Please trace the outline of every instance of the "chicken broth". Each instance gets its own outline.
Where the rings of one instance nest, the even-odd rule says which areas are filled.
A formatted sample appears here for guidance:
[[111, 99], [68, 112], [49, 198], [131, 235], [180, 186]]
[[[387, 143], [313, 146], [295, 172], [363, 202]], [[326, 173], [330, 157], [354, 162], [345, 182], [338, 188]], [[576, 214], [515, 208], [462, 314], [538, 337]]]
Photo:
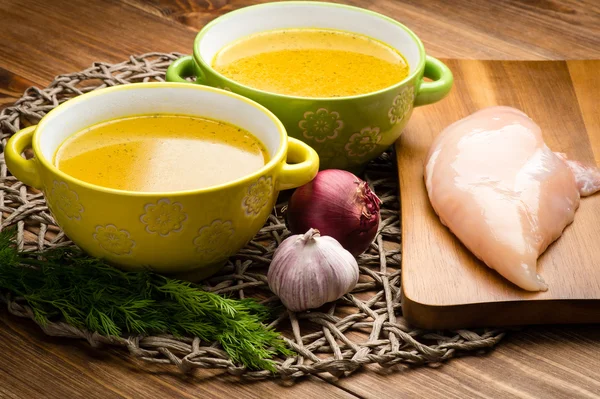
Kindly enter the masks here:
[[144, 115], [109, 121], [90, 127], [71, 136], [60, 145], [54, 157], [54, 163], [57, 168], [71, 176], [89, 183], [115, 189], [143, 192], [156, 192], [198, 189], [221, 184], [240, 178], [259, 169], [268, 162], [268, 153], [264, 145], [248, 131], [223, 122], [197, 117], [177, 115]]
[[400, 82], [409, 74], [408, 64], [400, 53], [390, 46], [364, 35], [329, 29], [297, 28], [268, 31], [248, 36], [225, 47], [218, 52], [213, 61], [213, 68], [223, 75], [239, 83], [268, 92], [306, 97], [329, 97], [350, 96], [368, 93], [380, 90]]

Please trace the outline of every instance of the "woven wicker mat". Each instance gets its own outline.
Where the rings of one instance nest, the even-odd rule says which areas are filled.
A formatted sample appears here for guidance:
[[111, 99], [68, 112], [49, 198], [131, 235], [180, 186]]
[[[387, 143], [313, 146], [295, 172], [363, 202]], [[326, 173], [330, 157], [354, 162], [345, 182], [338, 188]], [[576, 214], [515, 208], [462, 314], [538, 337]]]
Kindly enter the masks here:
[[[286, 341], [299, 355], [285, 359], [276, 359], [277, 377], [295, 378], [310, 374], [327, 372], [335, 376], [344, 376], [366, 364], [376, 363], [383, 367], [438, 363], [460, 354], [478, 353], [497, 344], [505, 334], [505, 330], [493, 329], [446, 331], [428, 331], [412, 328], [403, 319], [401, 310], [400, 261], [401, 257], [398, 182], [392, 154], [387, 153], [371, 163], [363, 177], [368, 180], [383, 202], [381, 213], [382, 219], [378, 236], [368, 251], [358, 259], [362, 278], [355, 289], [335, 303], [315, 311], [299, 313], [285, 311], [271, 324], [286, 336]], [[29, 88], [16, 103], [0, 112], [1, 139], [3, 148], [8, 138], [25, 125], [35, 124], [50, 110], [70, 98], [95, 89], [133, 82], [164, 81], [166, 67], [181, 54], [151, 53], [133, 57], [119, 64], [96, 63], [84, 71], [59, 76], [45, 89]], [[101, 345], [126, 348], [134, 356], [148, 362], [171, 364], [186, 372], [196, 368], [222, 368], [233, 374], [252, 379], [266, 378], [275, 375], [267, 370], [252, 371], [231, 362], [226, 353], [214, 343], [200, 341], [197, 337], [148, 336], [106, 337], [70, 326], [60, 321], [42, 327], [47, 335], [84, 339], [95, 347]], [[265, 302], [279, 302], [267, 288], [266, 271], [273, 253], [279, 243], [289, 234], [280, 216], [283, 204], [279, 204], [255, 240], [229, 261], [225, 269], [202, 284], [205, 289], [217, 293], [259, 298]], [[21, 250], [43, 250], [47, 248], [72, 244], [56, 225], [47, 207], [42, 193], [32, 190], [8, 174], [2, 153], [0, 168], [0, 229], [17, 224], [18, 245]], [[0, 297], [12, 314], [34, 320], [32, 312], [23, 302], [5, 293]]]

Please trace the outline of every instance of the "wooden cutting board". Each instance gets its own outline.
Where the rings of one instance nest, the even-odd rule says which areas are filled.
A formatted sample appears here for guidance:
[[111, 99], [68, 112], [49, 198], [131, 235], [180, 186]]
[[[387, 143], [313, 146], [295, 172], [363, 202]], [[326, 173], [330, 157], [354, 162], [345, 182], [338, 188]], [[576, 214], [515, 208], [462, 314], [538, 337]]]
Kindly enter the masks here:
[[567, 153], [569, 157], [589, 164], [600, 163], [600, 60], [582, 61], [490, 61], [450, 60], [446, 62], [454, 73], [455, 85], [450, 95], [439, 103], [417, 108], [396, 147], [397, 152], [401, 197], [403, 258], [402, 262], [403, 312], [409, 323], [426, 328], [446, 328], [557, 323], [579, 323], [600, 322], [600, 193], [583, 199], [574, 221], [538, 260], [538, 271], [549, 285], [548, 292], [529, 293], [514, 286], [474, 257], [439, 221], [429, 202], [423, 180], [424, 161], [433, 139], [444, 127], [486, 106], [507, 105], [521, 109], [541, 126], [546, 143], [553, 150]]

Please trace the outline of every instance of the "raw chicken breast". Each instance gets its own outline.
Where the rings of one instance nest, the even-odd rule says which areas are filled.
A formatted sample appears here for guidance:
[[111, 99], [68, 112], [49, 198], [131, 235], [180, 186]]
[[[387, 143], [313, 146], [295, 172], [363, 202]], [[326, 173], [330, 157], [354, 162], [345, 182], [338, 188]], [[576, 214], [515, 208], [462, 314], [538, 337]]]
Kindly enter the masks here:
[[537, 272], [537, 259], [574, 219], [575, 212], [579, 205], [580, 195], [589, 195], [600, 190], [600, 170], [595, 167], [586, 167], [577, 162], [567, 160], [563, 154], [555, 154], [544, 143], [540, 128], [524, 113], [514, 108], [497, 106], [481, 110], [449, 126], [437, 137], [430, 150], [425, 168], [425, 181], [430, 201], [441, 222], [449, 228], [472, 253], [503, 276], [523, 289], [531, 291], [546, 291], [548, 286]]

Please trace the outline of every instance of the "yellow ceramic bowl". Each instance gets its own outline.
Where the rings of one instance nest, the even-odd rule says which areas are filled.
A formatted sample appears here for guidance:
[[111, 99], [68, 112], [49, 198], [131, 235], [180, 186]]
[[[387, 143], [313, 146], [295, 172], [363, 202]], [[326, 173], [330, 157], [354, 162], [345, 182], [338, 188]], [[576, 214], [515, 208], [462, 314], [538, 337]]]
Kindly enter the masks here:
[[[282, 123], [266, 108], [237, 94], [204, 86], [175, 83], [140, 83], [101, 89], [69, 100], [47, 114], [37, 125], [23, 129], [10, 138], [5, 151], [6, 163], [12, 174], [28, 185], [43, 190], [49, 207], [58, 224], [75, 243], [90, 254], [128, 269], [148, 268], [163, 273], [179, 273], [185, 277], [200, 278], [216, 272], [228, 257], [234, 254], [256, 234], [266, 221], [280, 190], [297, 187], [312, 180], [318, 171], [318, 156], [308, 145], [288, 137]], [[270, 154], [270, 161], [260, 170], [229, 183], [202, 189], [176, 192], [148, 193], [117, 190], [90, 184], [72, 177], [56, 168], [51, 161], [59, 145], [69, 136], [91, 125], [113, 119], [149, 113], [193, 115], [210, 118], [234, 124], [251, 132], [265, 144]], [[21, 156], [23, 150], [31, 146], [35, 156], [28, 161]], [[286, 164], [286, 158], [295, 163]]]

